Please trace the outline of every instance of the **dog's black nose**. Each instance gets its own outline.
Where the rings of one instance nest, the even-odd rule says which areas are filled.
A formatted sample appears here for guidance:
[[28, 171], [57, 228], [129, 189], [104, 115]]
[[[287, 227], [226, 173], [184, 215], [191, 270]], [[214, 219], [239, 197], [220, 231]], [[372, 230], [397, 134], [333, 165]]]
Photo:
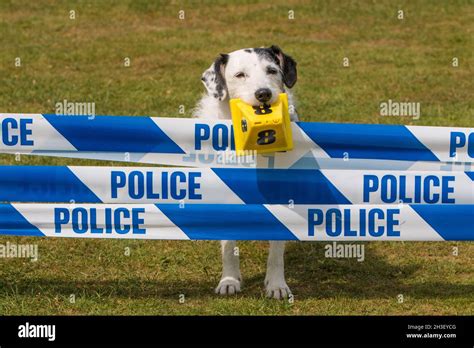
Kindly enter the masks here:
[[272, 97], [272, 93], [270, 89], [266, 88], [260, 88], [255, 92], [255, 96], [257, 100], [263, 103], [264, 103], [268, 102], [271, 98]]

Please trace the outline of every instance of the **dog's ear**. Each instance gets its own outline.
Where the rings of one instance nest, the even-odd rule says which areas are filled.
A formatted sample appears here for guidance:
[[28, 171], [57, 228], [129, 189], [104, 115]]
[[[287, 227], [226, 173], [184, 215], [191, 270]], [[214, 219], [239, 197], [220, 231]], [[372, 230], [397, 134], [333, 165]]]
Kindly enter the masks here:
[[283, 73], [283, 82], [288, 88], [292, 88], [295, 84], [297, 80], [297, 70], [296, 66], [297, 64], [295, 60], [291, 57], [283, 53], [283, 52], [278, 46], [272, 45], [269, 49], [275, 54], [279, 61], [279, 63]]
[[210, 67], [210, 68], [205, 71], [202, 76], [201, 79], [208, 93], [208, 94], [221, 101], [225, 99], [227, 95], [227, 88], [224, 75], [225, 66], [227, 63], [230, 55], [224, 54], [220, 54], [220, 55]]

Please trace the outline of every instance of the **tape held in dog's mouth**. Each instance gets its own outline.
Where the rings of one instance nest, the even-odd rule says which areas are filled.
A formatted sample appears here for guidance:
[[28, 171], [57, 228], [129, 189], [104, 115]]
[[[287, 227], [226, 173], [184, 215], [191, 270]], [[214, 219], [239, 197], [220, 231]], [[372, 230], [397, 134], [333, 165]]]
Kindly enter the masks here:
[[230, 99], [230, 105], [235, 139], [235, 149], [237, 155], [245, 155], [252, 151], [259, 153], [268, 153], [273, 152], [288, 151], [293, 149], [293, 140], [289, 112], [287, 94], [281, 93], [275, 103], [271, 104], [265, 104], [258, 106], [253, 106], [246, 103], [239, 99]]

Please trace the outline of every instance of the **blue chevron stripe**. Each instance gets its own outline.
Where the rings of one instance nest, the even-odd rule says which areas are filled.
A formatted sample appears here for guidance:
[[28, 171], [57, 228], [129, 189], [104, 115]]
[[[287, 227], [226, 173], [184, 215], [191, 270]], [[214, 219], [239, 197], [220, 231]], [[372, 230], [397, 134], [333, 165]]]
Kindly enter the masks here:
[[474, 205], [410, 205], [411, 208], [438, 233], [439, 233], [444, 240], [466, 240], [474, 240]]
[[[193, 205], [187, 204], [182, 207], [176, 204], [157, 204], [156, 206], [178, 227], [191, 239], [208, 240], [222, 239], [235, 240], [298, 240], [295, 235], [262, 205], [211, 205], [207, 204], [199, 205]], [[215, 238], [217, 234], [220, 238]]]
[[439, 159], [414, 136], [405, 126], [395, 125], [375, 125], [349, 124], [345, 125], [328, 123], [307, 123], [301, 122], [297, 124], [311, 139], [315, 143], [333, 158], [344, 158], [346, 157], [360, 159], [379, 159], [413, 161], [439, 161]]
[[241, 169], [229, 169], [211, 168], [225, 183], [236, 194], [247, 204], [288, 204], [291, 200], [295, 204], [352, 204], [321, 172], [316, 170], [280, 169], [259, 169], [255, 170]]
[[44, 114], [45, 119], [79, 151], [126, 152], [148, 152], [163, 153], [184, 154], [185, 152], [173, 141], [148, 117], [132, 117], [128, 116], [114, 117], [113, 120], [109, 117], [103, 116], [97, 116], [93, 118], [86, 116], [61, 116], [48, 114]]
[[9, 202], [69, 202], [73, 200], [77, 202], [98, 203], [102, 202], [68, 167], [60, 166], [51, 167], [47, 166], [0, 166], [0, 201]]
[[0, 204], [0, 235], [27, 236], [45, 236], [40, 230], [25, 219], [12, 205], [8, 204]]

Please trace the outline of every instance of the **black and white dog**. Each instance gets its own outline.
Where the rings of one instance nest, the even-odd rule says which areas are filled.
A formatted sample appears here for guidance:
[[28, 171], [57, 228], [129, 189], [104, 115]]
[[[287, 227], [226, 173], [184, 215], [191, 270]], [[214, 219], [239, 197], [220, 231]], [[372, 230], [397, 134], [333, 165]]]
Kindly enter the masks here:
[[[292, 121], [297, 121], [297, 115], [295, 110], [293, 97], [290, 90], [296, 82], [297, 78], [296, 62], [289, 56], [283, 53], [279, 47], [272, 46], [268, 48], [251, 48], [238, 50], [227, 54], [221, 54], [210, 67], [202, 74], [202, 79], [207, 91], [194, 110], [194, 116], [199, 118], [232, 119], [228, 99], [240, 98], [245, 102], [254, 106], [274, 103], [277, 99], [279, 94], [285, 92], [288, 96], [290, 116]], [[289, 296], [291, 292], [286, 283], [284, 275], [284, 253], [285, 243], [280, 241], [271, 241], [267, 265], [267, 271], [265, 279], [266, 293], [269, 298], [281, 299]], [[223, 272], [222, 277], [216, 289], [216, 293], [223, 295], [234, 294], [240, 291], [241, 285], [241, 277], [238, 254], [235, 241], [222, 241], [222, 250]]]

